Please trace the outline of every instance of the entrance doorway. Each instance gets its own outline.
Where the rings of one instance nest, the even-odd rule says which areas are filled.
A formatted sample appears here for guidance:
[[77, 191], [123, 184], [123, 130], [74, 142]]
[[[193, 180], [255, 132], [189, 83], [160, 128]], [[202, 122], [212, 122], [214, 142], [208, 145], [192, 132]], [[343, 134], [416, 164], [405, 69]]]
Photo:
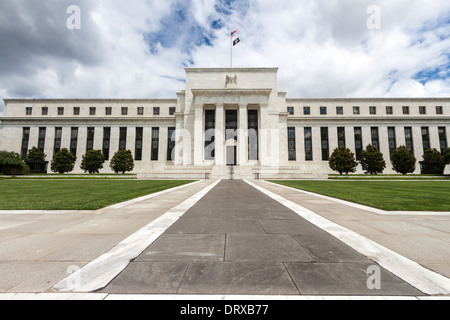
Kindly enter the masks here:
[[237, 147], [235, 146], [227, 146], [226, 150], [227, 166], [236, 166], [237, 164]]

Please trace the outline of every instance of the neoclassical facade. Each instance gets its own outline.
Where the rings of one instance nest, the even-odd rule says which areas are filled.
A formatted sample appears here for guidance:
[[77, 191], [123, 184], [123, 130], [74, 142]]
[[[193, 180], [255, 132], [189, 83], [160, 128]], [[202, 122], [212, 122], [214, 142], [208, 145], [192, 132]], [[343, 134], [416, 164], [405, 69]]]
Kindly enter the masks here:
[[103, 172], [109, 173], [109, 160], [118, 149], [131, 149], [135, 158], [135, 172], [143, 178], [193, 178], [226, 179], [232, 177], [236, 179], [275, 178], [319, 178], [331, 173], [327, 160], [335, 148], [345, 145], [358, 157], [368, 144], [376, 146], [384, 155], [388, 165], [385, 173], [393, 173], [390, 163], [390, 155], [395, 148], [404, 145], [421, 161], [425, 148], [442, 150], [450, 146], [450, 98], [396, 99], [287, 99], [287, 93], [278, 88], [278, 68], [236, 68], [230, 69], [186, 68], [186, 89], [177, 93], [177, 99], [148, 99], [104, 100], [78, 99], [50, 100], [6, 99], [0, 130], [0, 150], [15, 151], [25, 157], [28, 150], [35, 146], [44, 151], [50, 162], [55, 152], [66, 147], [77, 156], [76, 172], [80, 172], [81, 157], [90, 149], [102, 150], [108, 161]]

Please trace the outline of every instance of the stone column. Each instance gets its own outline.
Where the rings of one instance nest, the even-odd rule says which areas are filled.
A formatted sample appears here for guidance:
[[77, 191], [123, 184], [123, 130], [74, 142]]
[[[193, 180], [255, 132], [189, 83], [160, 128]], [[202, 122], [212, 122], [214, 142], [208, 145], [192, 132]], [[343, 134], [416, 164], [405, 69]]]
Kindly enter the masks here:
[[225, 139], [224, 135], [225, 129], [225, 116], [224, 105], [216, 105], [216, 118], [215, 141], [215, 160], [217, 166], [222, 166], [226, 165], [225, 160], [224, 143]]
[[239, 156], [238, 161], [238, 165], [243, 166], [248, 165], [248, 110], [246, 104], [239, 104], [239, 115], [238, 138], [238, 149], [239, 147], [238, 154]]
[[440, 144], [438, 127], [436, 126], [431, 126], [429, 127], [430, 143], [430, 147], [433, 148], [438, 149], [436, 150], [440, 151]]

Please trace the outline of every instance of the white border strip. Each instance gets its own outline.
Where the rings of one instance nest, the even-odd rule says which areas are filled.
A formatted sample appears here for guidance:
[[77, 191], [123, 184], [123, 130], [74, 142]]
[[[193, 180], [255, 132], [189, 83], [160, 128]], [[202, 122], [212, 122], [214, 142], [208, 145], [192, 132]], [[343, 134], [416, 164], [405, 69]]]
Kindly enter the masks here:
[[119, 244], [108, 252], [93, 261], [56, 285], [54, 286], [54, 290], [61, 292], [92, 292], [103, 288], [117, 276], [122, 271], [127, 267], [130, 261], [138, 256], [156, 240], [188, 210], [193, 206], [220, 182], [220, 180], [211, 184], [179, 205], [175, 207]]
[[450, 279], [429, 270], [421, 266], [417, 263], [406, 258], [352, 231], [332, 222], [313, 212], [276, 194], [254, 184], [244, 179], [247, 183], [288, 208], [292, 210], [305, 219], [339, 239], [354, 249], [376, 262], [381, 266], [424, 293], [431, 295], [450, 295]]
[[450, 216], [450, 212], [433, 212], [411, 211], [387, 211], [356, 203], [327, 196], [291, 187], [285, 185], [279, 184], [264, 180], [264, 182], [276, 186], [282, 187], [290, 190], [324, 199], [342, 204], [367, 211], [375, 213], [381, 215], [399, 215], [420, 216]]

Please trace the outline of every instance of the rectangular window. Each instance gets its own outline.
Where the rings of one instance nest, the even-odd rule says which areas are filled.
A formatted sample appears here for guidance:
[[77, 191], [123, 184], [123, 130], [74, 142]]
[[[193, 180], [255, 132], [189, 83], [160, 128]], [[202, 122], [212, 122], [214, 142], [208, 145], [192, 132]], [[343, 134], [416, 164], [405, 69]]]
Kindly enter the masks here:
[[39, 128], [39, 132], [38, 149], [41, 150], [43, 152], [44, 152], [45, 146], [46, 132], [46, 128]]
[[176, 107], [170, 107], [169, 110], [169, 115], [173, 116], [174, 114], [175, 116], [176, 111]]
[[214, 110], [206, 110], [205, 113], [205, 160], [214, 160], [215, 158], [214, 141], [215, 132], [215, 127], [216, 111]]
[[22, 159], [25, 159], [27, 157], [29, 146], [30, 133], [30, 129], [29, 127], [25, 127], [24, 129], [23, 127], [23, 133], [21, 151], [21, 155]]
[[89, 115], [93, 116], [96, 115], [96, 108], [94, 107], [90, 107], [89, 110]]
[[356, 127], [354, 128], [355, 144], [355, 149], [356, 155], [355, 153], [356, 159], [357, 161], [361, 160], [361, 155], [363, 148], [362, 132], [362, 128], [360, 127]]
[[295, 113], [294, 107], [287, 107], [287, 111], [289, 114], [290, 115], [294, 115]]
[[321, 135], [322, 153], [322, 161], [328, 161], [329, 159], [329, 132], [327, 127], [322, 127], [321, 130]]
[[107, 116], [111, 116], [112, 114], [112, 107], [105, 107], [105, 115]]
[[441, 152], [448, 148], [448, 144], [447, 137], [446, 127], [439, 127], [438, 129], [440, 144]]
[[42, 107], [42, 115], [44, 116], [48, 115], [48, 107]]
[[370, 115], [376, 115], [377, 113], [377, 107], [375, 106], [370, 106], [369, 109]]
[[405, 139], [406, 147], [414, 156], [413, 138], [412, 132], [412, 128], [410, 127], [405, 127]]
[[152, 140], [151, 159], [153, 161], [158, 161], [159, 157], [159, 133], [160, 129], [158, 128], [152, 128]]
[[360, 107], [358, 106], [354, 106], [353, 109], [353, 114], [356, 115], [360, 115]]
[[259, 128], [258, 110], [248, 110], [248, 152], [249, 156], [248, 160], [252, 160], [256, 161], [259, 160]]
[[311, 115], [311, 108], [309, 107], [304, 107], [303, 111], [304, 110], [303, 114], [304, 112], [304, 115]]
[[387, 106], [386, 109], [386, 114], [389, 115], [393, 115], [393, 107], [391, 106]]
[[436, 109], [436, 114], [439, 115], [443, 115], [443, 107], [441, 106], [437, 106]]
[[346, 146], [346, 142], [345, 127], [339, 127], [337, 128], [338, 134], [338, 147], [341, 148]]
[[137, 115], [141, 116], [144, 115], [144, 107], [138, 107], [137, 110]]
[[153, 115], [155, 116], [159, 116], [160, 114], [160, 108], [158, 107], [154, 107], [153, 110]]
[[430, 141], [430, 137], [429, 128], [427, 127], [422, 127], [421, 129], [422, 135], [423, 147], [424, 151], [430, 148], [431, 146]]
[[122, 107], [121, 110], [121, 115], [128, 115], [128, 108], [126, 107]]
[[125, 150], [127, 146], [127, 129], [126, 127], [122, 127], [120, 128], [119, 143], [119, 150]]
[[137, 127], [136, 130], [135, 150], [135, 160], [138, 161], [142, 161], [143, 140], [143, 128], [141, 127]]
[[74, 107], [73, 110], [73, 115], [76, 116], [80, 115], [80, 107]]
[[427, 114], [427, 110], [426, 106], [421, 106], [420, 105], [419, 110], [420, 115], [425, 115]]
[[394, 152], [397, 147], [396, 136], [396, 131], [395, 127], [388, 127], [388, 135], [389, 143], [390, 159], [392, 159], [393, 152]]
[[409, 106], [403, 106], [402, 109], [404, 115], [408, 115], [410, 114], [410, 110]]
[[296, 146], [295, 127], [289, 127], [288, 130], [288, 145], [289, 157], [289, 161], [296, 161]]
[[237, 110], [226, 110], [226, 140], [232, 139], [237, 140], [237, 130], [238, 126], [237, 119]]
[[93, 127], [88, 127], [87, 130], [87, 137], [86, 152], [91, 150], [94, 148], [94, 144], [95, 128]]
[[55, 154], [61, 150], [62, 131], [62, 127], [57, 127], [56, 129], [55, 127], [55, 132], [54, 149], [54, 154]]
[[26, 114], [27, 116], [31, 116], [32, 114], [33, 108], [31, 107], [27, 107], [26, 110]]
[[78, 137], [78, 133], [79, 129], [77, 128], [71, 128], [71, 136], [70, 153], [73, 154], [75, 156], [77, 155]]
[[312, 128], [308, 127], [307, 126], [304, 130], [305, 149], [305, 160], [308, 161], [312, 161], [313, 159], [312, 140]]
[[379, 151], [380, 150], [379, 137], [379, 128], [377, 127], [372, 127], [371, 130], [371, 134], [372, 146], [376, 147]]
[[111, 133], [111, 129], [110, 127], [107, 127], [103, 128], [103, 146], [102, 151], [105, 158], [105, 160], [109, 160], [110, 152], [110, 145]]
[[174, 127], [169, 127], [168, 130], [168, 141], [167, 160], [170, 161], [174, 161], [175, 159], [175, 155], [173, 154], [175, 147], [176, 136], [175, 135], [176, 128]]
[[320, 107], [320, 115], [327, 115], [327, 107]]
[[342, 115], [344, 114], [343, 109], [343, 107], [339, 106], [340, 107], [336, 107], [336, 114], [338, 115]]
[[58, 111], [57, 111], [59, 116], [64, 115], [64, 107], [58, 107]]

